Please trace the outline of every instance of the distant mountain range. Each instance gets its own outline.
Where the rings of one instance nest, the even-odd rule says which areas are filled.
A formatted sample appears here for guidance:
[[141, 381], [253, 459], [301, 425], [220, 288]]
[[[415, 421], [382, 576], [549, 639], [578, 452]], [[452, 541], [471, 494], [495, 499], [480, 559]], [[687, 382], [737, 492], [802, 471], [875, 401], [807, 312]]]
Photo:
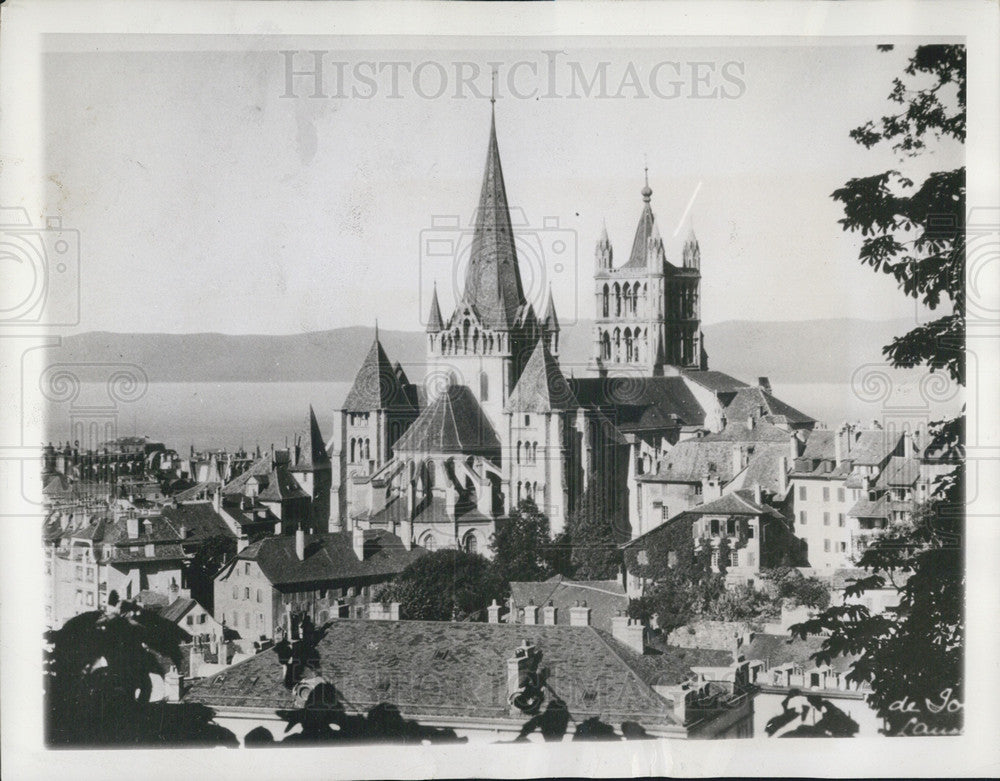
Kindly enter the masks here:
[[[110, 363], [138, 364], [151, 382], [282, 382], [305, 381], [350, 382], [374, 339], [371, 327], [350, 327], [291, 335], [228, 335], [216, 333], [178, 334], [88, 332], [63, 338], [60, 346], [49, 349], [49, 364], [99, 364], [74, 368], [81, 381], [107, 381]], [[915, 325], [909, 320], [869, 321], [857, 319], [828, 319], [824, 320], [776, 322], [728, 321], [703, 327], [710, 367], [751, 382], [763, 375], [778, 383], [848, 383], [854, 370], [863, 364], [884, 364], [880, 348]], [[414, 380], [422, 376], [426, 339], [424, 332], [380, 331], [380, 338], [391, 360], [401, 362]], [[581, 321], [562, 330], [560, 362], [567, 374], [583, 375], [592, 349], [592, 321]]]

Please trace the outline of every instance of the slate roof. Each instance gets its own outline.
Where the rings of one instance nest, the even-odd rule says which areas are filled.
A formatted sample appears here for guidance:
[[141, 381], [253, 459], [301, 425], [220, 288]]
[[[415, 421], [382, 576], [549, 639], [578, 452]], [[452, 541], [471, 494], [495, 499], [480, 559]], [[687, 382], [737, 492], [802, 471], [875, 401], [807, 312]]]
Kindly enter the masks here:
[[857, 501], [848, 512], [849, 516], [857, 518], [881, 518], [888, 519], [890, 516], [890, 510], [888, 497], [884, 495], [874, 500], [863, 498]]
[[180, 528], [183, 524], [186, 530], [185, 543], [195, 542], [212, 537], [220, 536], [235, 539], [235, 535], [220, 515], [216, 513], [211, 502], [202, 502], [181, 504], [177, 506], [165, 506], [161, 512], [164, 519], [168, 521], [179, 536]]
[[[541, 654], [540, 666], [548, 669], [547, 688], [564, 700], [575, 722], [594, 716], [617, 725], [623, 720], [634, 720], [647, 727], [668, 727], [676, 724], [669, 703], [658, 695], [628, 663], [636, 655], [593, 627], [535, 626], [463, 622], [379, 621], [343, 619], [330, 622], [317, 648], [320, 661], [316, 672], [332, 683], [348, 711], [364, 711], [379, 703], [395, 704], [405, 717], [472, 718], [510, 720], [517, 726], [528, 720], [526, 715], [511, 716], [507, 702], [507, 661], [524, 639], [536, 645]], [[217, 708], [293, 709], [293, 697], [282, 683], [283, 670], [270, 650], [192, 685], [183, 700]]]
[[689, 508], [683, 512], [692, 515], [769, 515], [776, 518], [783, 519], [783, 515], [765, 502], [757, 503], [750, 491], [740, 490], [728, 494], [704, 504]]
[[[630, 667], [650, 686], [672, 686], [693, 678], [692, 667], [728, 667], [734, 662], [732, 652], [710, 649], [676, 647], [664, 644], [647, 647], [647, 652], [643, 655], [632, 654], [625, 657]], [[613, 638], [609, 638], [610, 643], [618, 643]]]
[[684, 377], [711, 391], [718, 393], [730, 392], [735, 393], [740, 389], [750, 387], [748, 384], [720, 371], [708, 370], [682, 369], [681, 372]]
[[[767, 662], [769, 669], [788, 663], [807, 669], [815, 667], [817, 663], [809, 657], [820, 649], [824, 640], [823, 636], [810, 636], [805, 639], [793, 639], [787, 635], [762, 634], [755, 634], [750, 644], [743, 644], [739, 654], [747, 660], [762, 660]], [[828, 665], [837, 673], [847, 672], [853, 665], [854, 657], [836, 656]]]
[[221, 487], [220, 483], [216, 481], [207, 481], [198, 483], [191, 487], [171, 495], [171, 499], [177, 502], [188, 502], [194, 500], [202, 500], [207, 498], [213, 493], [215, 489]]
[[159, 611], [161, 617], [174, 623], [178, 621], [192, 608], [198, 604], [194, 599], [188, 598], [180, 597], [164, 607]]
[[354, 551], [352, 534], [344, 532], [305, 536], [305, 558], [300, 561], [296, 556], [294, 535], [283, 535], [268, 537], [250, 545], [238, 554], [237, 559], [256, 561], [266, 578], [277, 588], [299, 584], [346, 580], [397, 574], [427, 551], [415, 546], [408, 552], [399, 537], [384, 530], [365, 530], [365, 560], [360, 560]]
[[406, 388], [395, 371], [377, 336], [374, 341], [356, 376], [353, 384], [343, 404], [343, 410], [355, 412], [375, 411], [381, 409], [412, 409], [412, 400]]
[[607, 632], [611, 631], [612, 618], [620, 611], [627, 610], [629, 599], [621, 583], [615, 580], [576, 581], [557, 575], [544, 581], [534, 582], [510, 582], [511, 594], [516, 607], [522, 608], [531, 602], [540, 608], [548, 604], [550, 600], [557, 609], [556, 617], [557, 625], [568, 625], [570, 621], [569, 609], [584, 601], [590, 609], [590, 625]]
[[281, 501], [292, 499], [310, 498], [308, 493], [304, 492], [290, 472], [288, 466], [280, 466], [273, 469], [269, 475], [258, 475], [257, 480], [261, 482], [266, 481], [266, 487], [257, 495], [261, 501]]
[[648, 186], [644, 192], [644, 206], [637, 225], [629, 258], [627, 262], [620, 268], [625, 269], [647, 269], [647, 253], [648, 243], [651, 238], [660, 238], [654, 215], [650, 206], [649, 197], [646, 193]]
[[728, 483], [735, 475], [733, 468], [733, 442], [701, 439], [691, 439], [679, 442], [662, 458], [658, 472], [639, 477], [641, 481], [699, 483], [706, 474], [711, 473], [718, 477], [722, 483]]
[[514, 327], [525, 301], [496, 136], [495, 116], [491, 115], [490, 138], [479, 203], [476, 216], [469, 261], [466, 270], [463, 304], [473, 306], [480, 321], [487, 328], [508, 330]]
[[471, 390], [464, 385], [451, 385], [437, 396], [432, 403], [423, 410], [414, 422], [394, 444], [395, 452], [487, 454], [498, 454], [500, 449], [499, 438]]
[[743, 442], [747, 443], [758, 442], [785, 443], [785, 453], [790, 452], [787, 444], [791, 438], [792, 434], [768, 421], [764, 420], [757, 421], [753, 427], [748, 426], [745, 419], [728, 420], [722, 431], [705, 435], [700, 440], [711, 442], [716, 441]]
[[921, 467], [919, 459], [892, 456], [881, 473], [877, 482], [878, 488], [895, 487], [911, 487], [919, 480]]
[[[750, 457], [744, 472], [741, 476], [741, 486], [750, 487], [756, 484], [766, 491], [772, 494], [780, 493], [779, 473], [782, 458], [788, 458], [788, 446], [783, 443], [772, 443], [754, 444], [754, 452]], [[785, 484], [786, 492], [789, 487], [789, 483], [786, 479]], [[786, 470], [789, 465], [786, 459]]]
[[681, 377], [628, 377], [574, 378], [568, 380], [569, 387], [581, 405], [587, 407], [609, 408], [613, 421], [624, 431], [661, 428], [671, 425], [703, 425], [706, 413]]
[[[852, 443], [847, 442], [848, 433], [841, 434], [842, 438], [841, 456], [844, 462], [848, 461], [857, 466], [878, 466], [900, 447], [902, 434], [880, 429], [853, 430], [850, 434]], [[804, 451], [796, 463], [796, 472], [812, 472], [822, 470], [821, 461], [834, 461], [836, 457], [835, 432], [831, 430], [813, 430], [808, 437]], [[846, 472], [846, 467], [843, 462], [835, 471]]]
[[579, 405], [556, 360], [551, 355], [544, 340], [540, 338], [537, 342], [506, 405], [506, 411], [539, 413], [578, 408]]

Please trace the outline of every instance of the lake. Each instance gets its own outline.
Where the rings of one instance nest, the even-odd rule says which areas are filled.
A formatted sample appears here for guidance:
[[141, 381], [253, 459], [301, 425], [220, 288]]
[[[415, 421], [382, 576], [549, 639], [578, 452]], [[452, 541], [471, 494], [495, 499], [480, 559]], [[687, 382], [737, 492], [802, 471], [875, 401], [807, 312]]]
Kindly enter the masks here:
[[[309, 404], [314, 406], [324, 438], [331, 435], [334, 410], [340, 407], [351, 385], [345, 382], [226, 382], [172, 383], [154, 382], [125, 400], [110, 399], [104, 383], [83, 383], [74, 400], [47, 404], [46, 438], [54, 443], [71, 438], [71, 422], [97, 423], [101, 431], [115, 431], [117, 436], [137, 435], [160, 441], [181, 453], [187, 453], [192, 443], [196, 449], [279, 446], [305, 430]], [[776, 397], [832, 426], [844, 420], [911, 426], [959, 413], [961, 406], [961, 389], [916, 378], [880, 384], [876, 379], [862, 387], [852, 388], [851, 383], [772, 384]]]

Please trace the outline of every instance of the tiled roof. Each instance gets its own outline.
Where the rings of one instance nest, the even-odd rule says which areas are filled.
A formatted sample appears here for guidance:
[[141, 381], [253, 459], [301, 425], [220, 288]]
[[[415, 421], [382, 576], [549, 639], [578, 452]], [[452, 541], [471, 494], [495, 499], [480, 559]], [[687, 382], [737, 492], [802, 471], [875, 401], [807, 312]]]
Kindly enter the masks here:
[[658, 472], [640, 477], [644, 481], [675, 482], [700, 482], [705, 475], [711, 473], [718, 477], [723, 484], [730, 482], [735, 474], [733, 467], [733, 453], [734, 443], [729, 441], [708, 441], [704, 439], [692, 439], [679, 442], [667, 453], [663, 456]]
[[887, 519], [890, 517], [888, 497], [884, 495], [874, 500], [871, 500], [867, 498], [863, 498], [856, 502], [848, 512], [848, 515], [855, 518], [882, 518]]
[[[647, 647], [647, 652], [641, 656], [636, 654], [624, 655], [630, 667], [650, 686], [673, 686], [694, 677], [692, 667], [728, 667], [734, 662], [732, 652], [711, 649], [687, 648], [665, 645]], [[609, 642], [621, 646], [613, 638], [607, 637]]]
[[919, 480], [921, 467], [919, 459], [894, 456], [889, 459], [885, 468], [881, 473], [877, 482], [878, 488], [893, 487], [907, 487], [912, 486]]
[[300, 561], [296, 556], [294, 535], [283, 535], [266, 538], [250, 545], [238, 554], [238, 559], [256, 561], [267, 578], [275, 587], [289, 586], [297, 584], [345, 580], [396, 574], [425, 553], [424, 549], [415, 546], [408, 552], [399, 537], [383, 530], [365, 530], [364, 561], [360, 560], [353, 550], [352, 534], [343, 532], [305, 536], [305, 558]]
[[160, 616], [165, 619], [174, 623], [178, 621], [192, 608], [198, 604], [194, 599], [180, 597], [167, 605], [160, 610]]
[[45, 497], [50, 499], [57, 498], [66, 498], [72, 496], [74, 492], [71, 485], [65, 476], [60, 473], [56, 472], [43, 477], [43, 483], [42, 492]]
[[757, 420], [766, 416], [774, 416], [783, 418], [793, 425], [815, 423], [813, 418], [799, 411], [758, 387], [744, 387], [737, 390], [735, 395], [725, 408], [726, 419], [744, 421], [751, 417]]
[[692, 515], [768, 515], [779, 518], [783, 518], [782, 514], [765, 502], [757, 503], [750, 491], [741, 490], [726, 494], [719, 498], [698, 506], [687, 509], [685, 512]]
[[[754, 451], [749, 460], [741, 479], [741, 485], [745, 487], [751, 487], [756, 484], [766, 491], [772, 494], [780, 493], [781, 485], [779, 481], [779, 473], [782, 463], [781, 459], [788, 457], [788, 446], [782, 443], [765, 443], [754, 445]], [[785, 480], [785, 487], [787, 491], [789, 481]], [[786, 459], [785, 465], [787, 470], [789, 465]]]
[[263, 456], [258, 458], [243, 472], [238, 476], [226, 484], [222, 489], [222, 493], [225, 495], [244, 494], [246, 484], [251, 477], [270, 474], [272, 467], [272, 454], [268, 453]]
[[[263, 501], [280, 501], [299, 498], [309, 498], [308, 494], [301, 488], [295, 479], [290, 473], [287, 466], [282, 465], [275, 468], [266, 478], [266, 487], [259, 493], [258, 498]], [[258, 476], [258, 480], [262, 480], [263, 476]]]
[[470, 389], [462, 385], [451, 385], [439, 394], [430, 405], [423, 410], [414, 422], [394, 445], [395, 452], [486, 454], [499, 454], [500, 443], [495, 430]]
[[[632, 652], [591, 627], [580, 627], [410, 621], [373, 621], [342, 619], [330, 622], [317, 648], [320, 661], [316, 671], [332, 684], [348, 710], [362, 711], [380, 703], [395, 704], [404, 716], [512, 720], [519, 725], [530, 717], [519, 714], [512, 716], [507, 703], [507, 660], [525, 639], [541, 651], [541, 667], [548, 669], [547, 690], [564, 700], [574, 721], [594, 716], [613, 723], [631, 719], [647, 727], [676, 725], [670, 706], [625, 662]], [[192, 685], [183, 700], [217, 708], [293, 709], [293, 697], [282, 683], [283, 670], [270, 650]]]
[[526, 364], [517, 383], [506, 404], [506, 410], [516, 412], [550, 412], [554, 410], [574, 409], [579, 405], [557, 362], [549, 352], [544, 340], [540, 338]]
[[[755, 634], [751, 642], [741, 647], [740, 654], [747, 660], [762, 660], [767, 662], [770, 668], [789, 663], [807, 669], [817, 666], [816, 662], [809, 657], [821, 649], [824, 638], [820, 636], [810, 636], [805, 639], [793, 639], [787, 635]], [[853, 658], [837, 655], [828, 665], [837, 673], [845, 672], [853, 666]]]
[[353, 384], [343, 404], [343, 410], [358, 412], [373, 411], [381, 409], [412, 409], [412, 400], [396, 373], [377, 336], [374, 341], [356, 376]]
[[[452, 524], [479, 524], [493, 520], [480, 512], [475, 505], [456, 501], [454, 512], [449, 513], [446, 508], [446, 503], [443, 497], [434, 496], [429, 500], [424, 500], [417, 506], [416, 511], [411, 520], [415, 524], [425, 524], [444, 525], [444, 528], [450, 528]], [[358, 514], [355, 518], [366, 519], [379, 526], [387, 526], [407, 520], [407, 503], [405, 497], [398, 495], [392, 498], [383, 509], [371, 515], [366, 511]]]
[[235, 534], [215, 510], [211, 502], [189, 503], [164, 507], [161, 512], [163, 517], [168, 521], [179, 536], [181, 526], [185, 527], [186, 535], [183, 539], [185, 543], [198, 541], [211, 537], [221, 536], [235, 539]]
[[[745, 419], [728, 420], [725, 427], [722, 431], [709, 434], [702, 437], [702, 441], [761, 442], [777, 442], [788, 443], [792, 435], [787, 431], [765, 420], [756, 421], [753, 427], [749, 427]], [[788, 446], [784, 449], [788, 452]]]
[[205, 481], [179, 492], [172, 494], [170, 498], [177, 502], [188, 502], [194, 500], [202, 500], [210, 497], [216, 488], [220, 487], [220, 483], [213, 481]]
[[872, 466], [880, 464], [893, 452], [899, 447], [902, 437], [902, 433], [876, 429], [874, 430], [865, 430], [857, 434], [848, 454], [845, 450], [844, 457], [852, 460], [855, 464]]
[[575, 581], [557, 575], [545, 581], [535, 582], [510, 582], [511, 595], [517, 608], [522, 608], [531, 602], [540, 608], [548, 604], [550, 600], [557, 609], [556, 618], [558, 625], [568, 625], [570, 621], [569, 609], [584, 601], [590, 609], [590, 626], [606, 631], [611, 631], [611, 619], [620, 612], [627, 609], [629, 600], [622, 585], [617, 580]]
[[482, 325], [488, 328], [508, 330], [514, 327], [525, 300], [519, 268], [514, 235], [509, 212], [496, 135], [495, 118], [491, 118], [489, 145], [480, 198], [476, 216], [469, 261], [466, 270], [463, 303], [473, 307]]

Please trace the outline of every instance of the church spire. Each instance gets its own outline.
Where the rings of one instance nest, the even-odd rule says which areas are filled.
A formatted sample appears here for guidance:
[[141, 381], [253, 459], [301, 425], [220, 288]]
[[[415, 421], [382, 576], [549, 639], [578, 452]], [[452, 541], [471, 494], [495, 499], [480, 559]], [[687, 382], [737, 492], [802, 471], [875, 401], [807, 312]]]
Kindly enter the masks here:
[[430, 333], [434, 333], [442, 331], [444, 327], [436, 289], [436, 284], [435, 282], [432, 297], [431, 306], [426, 329]]
[[487, 157], [465, 283], [464, 302], [473, 306], [485, 326], [507, 330], [514, 326], [519, 309], [525, 302], [497, 142], [494, 105], [491, 101], [491, 125]]
[[554, 303], [551, 286], [550, 284], [549, 293], [543, 316], [543, 323], [546, 330], [553, 331], [559, 331], [559, 326]]

